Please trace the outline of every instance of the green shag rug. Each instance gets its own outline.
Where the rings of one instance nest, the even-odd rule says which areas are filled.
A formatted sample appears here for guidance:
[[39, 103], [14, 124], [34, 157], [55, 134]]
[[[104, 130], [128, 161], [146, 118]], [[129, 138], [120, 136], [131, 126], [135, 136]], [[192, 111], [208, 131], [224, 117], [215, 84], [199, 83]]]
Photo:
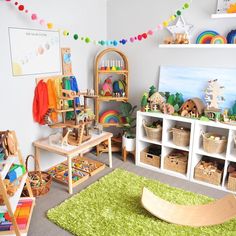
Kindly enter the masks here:
[[83, 191], [67, 200], [60, 205], [48, 211], [47, 215], [50, 220], [59, 226], [75, 235], [84, 236], [137, 236], [175, 236], [179, 235], [184, 236], [236, 236], [236, 219], [221, 225], [209, 227], [194, 228], [170, 224], [158, 219], [147, 212], [141, 205], [141, 196], [143, 187], [146, 187], [160, 197], [168, 201], [179, 204], [186, 204], [193, 205], [209, 203], [214, 199], [208, 197], [168, 186], [157, 181], [144, 178], [120, 169], [118, 169], [93, 184]]

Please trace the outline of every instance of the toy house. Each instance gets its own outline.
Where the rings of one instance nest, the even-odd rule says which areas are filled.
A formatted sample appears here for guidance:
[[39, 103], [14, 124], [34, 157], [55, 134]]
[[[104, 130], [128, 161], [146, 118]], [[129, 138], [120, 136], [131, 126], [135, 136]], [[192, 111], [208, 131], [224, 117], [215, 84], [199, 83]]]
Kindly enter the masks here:
[[197, 118], [204, 113], [204, 109], [205, 105], [204, 104], [200, 98], [193, 98], [188, 100], [181, 106], [180, 111], [181, 116], [186, 117], [190, 117], [194, 118], [195, 117]]

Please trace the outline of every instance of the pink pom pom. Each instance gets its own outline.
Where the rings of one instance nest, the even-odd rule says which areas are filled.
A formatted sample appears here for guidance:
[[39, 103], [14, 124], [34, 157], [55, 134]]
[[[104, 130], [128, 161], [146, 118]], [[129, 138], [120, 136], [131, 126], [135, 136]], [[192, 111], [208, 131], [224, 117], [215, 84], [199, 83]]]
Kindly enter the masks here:
[[149, 35], [153, 35], [154, 34], [153, 30], [149, 30], [147, 34]]
[[26, 15], [28, 12], [28, 10], [25, 10]]
[[141, 41], [142, 39], [142, 35], [138, 35], [138, 40]]
[[160, 25], [157, 25], [157, 29], [162, 30], [163, 28], [162, 24], [158, 24]]
[[136, 40], [132, 37], [130, 39], [131, 44], [132, 43]]
[[32, 20], [36, 20], [37, 19], [37, 15], [36, 14], [32, 14], [31, 17]]
[[45, 25], [45, 20], [41, 19], [39, 23], [41, 24], [39, 25], [43, 25], [41, 26]]

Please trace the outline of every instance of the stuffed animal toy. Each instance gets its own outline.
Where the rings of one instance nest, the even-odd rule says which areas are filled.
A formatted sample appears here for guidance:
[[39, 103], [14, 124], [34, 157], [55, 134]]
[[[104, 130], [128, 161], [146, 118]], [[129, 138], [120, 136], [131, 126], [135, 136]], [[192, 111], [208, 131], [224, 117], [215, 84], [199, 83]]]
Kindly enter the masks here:
[[126, 84], [124, 80], [119, 79], [118, 81], [114, 81], [113, 86], [113, 93], [119, 93], [121, 96], [122, 94], [125, 90]]
[[102, 86], [101, 95], [106, 96], [112, 96], [113, 91], [112, 86], [112, 76], [109, 76], [104, 82]]

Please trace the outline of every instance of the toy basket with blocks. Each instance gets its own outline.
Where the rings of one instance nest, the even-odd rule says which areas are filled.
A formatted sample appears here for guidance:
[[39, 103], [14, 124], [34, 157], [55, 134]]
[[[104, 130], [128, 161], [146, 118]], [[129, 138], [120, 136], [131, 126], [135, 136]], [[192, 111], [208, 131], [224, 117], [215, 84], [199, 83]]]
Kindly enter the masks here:
[[203, 139], [203, 147], [204, 151], [205, 151], [209, 153], [222, 153], [226, 151], [227, 143], [227, 138], [224, 136], [213, 133], [202, 133]]
[[164, 160], [164, 168], [168, 170], [174, 171], [182, 174], [186, 174], [187, 172], [188, 154], [188, 152], [177, 150], [173, 150]]
[[205, 161], [203, 160], [199, 162], [195, 168], [194, 174], [194, 178], [201, 181], [216, 185], [221, 185], [222, 178], [223, 174], [223, 168], [220, 168], [220, 164], [219, 166], [216, 162], [209, 161]]

